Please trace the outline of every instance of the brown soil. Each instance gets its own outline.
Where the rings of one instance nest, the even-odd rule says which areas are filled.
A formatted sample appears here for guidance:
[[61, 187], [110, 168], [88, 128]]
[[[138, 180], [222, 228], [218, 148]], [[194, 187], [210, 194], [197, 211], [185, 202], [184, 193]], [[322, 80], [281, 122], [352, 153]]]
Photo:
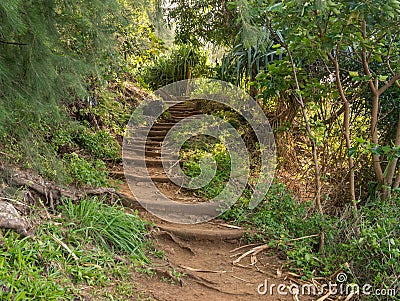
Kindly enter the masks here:
[[[155, 248], [164, 251], [163, 259], [152, 258], [151, 269], [154, 275], [150, 276], [140, 271], [134, 275], [132, 280], [138, 284], [138, 289], [152, 300], [169, 301], [194, 300], [198, 301], [209, 300], [313, 300], [310, 296], [278, 295], [276, 285], [283, 284], [290, 287], [291, 282], [289, 273], [282, 272], [283, 262], [274, 251], [266, 249], [254, 256], [246, 256], [239, 262], [234, 264], [234, 260], [256, 246], [252, 245], [246, 246], [244, 238], [245, 230], [240, 228], [225, 224], [224, 221], [215, 219], [209, 222], [191, 225], [170, 223], [159, 219], [149, 213], [135, 202], [127, 184], [121, 186], [120, 192], [130, 196], [132, 201], [129, 206], [136, 208], [142, 217], [153, 222], [155, 226], [152, 232]], [[185, 201], [192, 202], [196, 200], [171, 183], [166, 183], [161, 165], [153, 163], [148, 173], [160, 190], [166, 195], [179, 201]], [[146, 158], [156, 159], [160, 148], [149, 135], [147, 141]], [[186, 116], [192, 115], [197, 112], [195, 108], [185, 105], [179, 105], [174, 108], [173, 113]], [[266, 281], [273, 290], [273, 294], [260, 295], [257, 291], [258, 286]], [[154, 127], [154, 131], [172, 126], [174, 121], [174, 114], [171, 114], [170, 121]], [[121, 170], [115, 173], [121, 176]]]

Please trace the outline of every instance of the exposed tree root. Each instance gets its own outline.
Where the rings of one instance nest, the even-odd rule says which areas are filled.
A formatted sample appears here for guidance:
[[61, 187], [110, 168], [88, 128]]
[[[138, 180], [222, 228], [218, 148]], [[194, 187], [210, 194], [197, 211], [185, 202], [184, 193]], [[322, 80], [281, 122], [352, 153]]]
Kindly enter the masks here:
[[153, 232], [156, 235], [163, 235], [167, 236], [181, 248], [189, 251], [192, 255], [196, 255], [189, 245], [168, 231], [160, 230], [161, 231]]
[[183, 280], [179, 277], [175, 276], [170, 270], [167, 270], [156, 267], [152, 267], [151, 270], [155, 272], [159, 277], [165, 277], [170, 279], [177, 283], [181, 286], [183, 286]]
[[38, 176], [30, 174], [26, 172], [18, 170], [10, 170], [0, 165], [0, 173], [9, 175], [6, 180], [11, 184], [27, 188], [42, 197], [51, 210], [54, 210], [56, 205], [59, 204], [62, 198], [67, 198], [76, 201], [87, 196], [100, 195], [108, 195], [115, 199], [119, 198], [123, 200], [128, 200], [130, 204], [136, 201], [126, 195], [119, 193], [113, 188], [104, 188], [104, 187], [93, 189], [86, 189], [80, 190], [70, 187], [64, 188], [52, 182], [44, 180], [44, 179]]

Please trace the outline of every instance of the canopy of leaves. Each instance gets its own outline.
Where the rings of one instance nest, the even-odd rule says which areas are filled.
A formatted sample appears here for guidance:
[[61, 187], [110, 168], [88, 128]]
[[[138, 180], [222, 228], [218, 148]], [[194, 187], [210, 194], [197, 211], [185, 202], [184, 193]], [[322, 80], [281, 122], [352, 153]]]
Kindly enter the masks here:
[[57, 150], [47, 143], [56, 129], [65, 128], [70, 119], [61, 103], [84, 102], [94, 97], [93, 89], [125, 75], [141, 60], [146, 60], [152, 53], [161, 47], [161, 42], [156, 38], [144, 8], [151, 3], [139, 0], [135, 1], [115, 0], [81, 0], [77, 1], [61, 0], [48, 0], [32, 1], [8, 0], [0, 2], [0, 140], [3, 150], [15, 161], [23, 158], [28, 167], [37, 167], [37, 169], [50, 169], [48, 159], [55, 157]]
[[203, 44], [210, 41], [216, 45], [230, 45], [234, 40], [238, 31], [237, 20], [237, 12], [231, 9], [228, 2], [224, 0], [204, 0], [200, 1], [196, 0], [174, 0], [167, 1], [165, 6], [168, 20], [171, 25], [175, 26], [176, 38], [176, 42], [187, 43], [192, 43], [196, 45]]

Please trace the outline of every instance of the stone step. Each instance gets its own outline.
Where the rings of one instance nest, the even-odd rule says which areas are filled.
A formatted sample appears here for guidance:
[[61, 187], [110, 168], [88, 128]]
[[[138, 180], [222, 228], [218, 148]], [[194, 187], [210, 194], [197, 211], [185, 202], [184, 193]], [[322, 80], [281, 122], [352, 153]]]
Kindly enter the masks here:
[[188, 112], [192, 113], [196, 113], [200, 112], [200, 111], [194, 108], [185, 106], [173, 106], [168, 109], [168, 112], [173, 113]]
[[[160, 136], [165, 136], [167, 134], [168, 130], [166, 129], [157, 129], [151, 128], [149, 132], [148, 130], [147, 137]], [[140, 128], [136, 130], [139, 133], [143, 133], [143, 136], [144, 138], [148, 129], [143, 128], [143, 129]]]
[[160, 143], [165, 139], [165, 135], [161, 135], [163, 136], [152, 136], [147, 138], [147, 142], [146, 145], [149, 142], [160, 142]]
[[[162, 148], [159, 148], [158, 151], [150, 150], [146, 149], [145, 152], [145, 156], [148, 157], [159, 157], [161, 156], [161, 152], [160, 149]], [[132, 153], [136, 154], [141, 153], [141, 150], [137, 149], [132, 149], [132, 151], [128, 152], [129, 153], [127, 154]]]
[[171, 127], [175, 125], [177, 123], [175, 122], [158, 122], [154, 124], [153, 127], [158, 126], [169, 126]]
[[173, 118], [178, 117], [182, 117], [186, 118], [188, 117], [197, 115], [201, 113], [201, 112], [199, 113], [193, 113], [195, 114], [189, 113], [177, 113], [171, 114], [170, 118], [171, 117]]
[[[126, 175], [124, 172], [112, 172], [111, 174], [114, 178], [122, 180], [126, 178], [128, 180], [133, 180], [139, 182], [144, 182], [148, 181], [148, 178], [144, 177], [144, 176], [127, 173]], [[150, 176], [150, 177], [153, 182], [160, 183], [172, 183], [166, 175], [165, 174], [163, 175], [156, 175]]]
[[[151, 158], [145, 158], [145, 161], [147, 166], [158, 167], [163, 167], [163, 163], [161, 159], [159, 158], [149, 157]], [[137, 157], [130, 157], [124, 156], [123, 159], [124, 163], [128, 164], [142, 161], [142, 159]], [[173, 164], [174, 162], [175, 161], [169, 160], [163, 160], [168, 164]]]
[[163, 125], [155, 124], [151, 129], [151, 130], [160, 131], [168, 131], [176, 124], [172, 123], [169, 125]]
[[[145, 150], [145, 156], [152, 157], [160, 157], [161, 155], [161, 146], [159, 147], [146, 147]], [[142, 149], [134, 147], [128, 150], [125, 150], [125, 156], [130, 156], [130, 155], [134, 156], [142, 152]], [[170, 153], [165, 153], [164, 156], [169, 154]]]
[[189, 116], [180, 116], [178, 117], [172, 116], [167, 119], [170, 121], [172, 121], [177, 123], [178, 122], [182, 120], [187, 118]]
[[[133, 148], [137, 146], [145, 144], [147, 146], [161, 146], [162, 142], [163, 141], [156, 141], [148, 139], [146, 139], [146, 141], [143, 140], [144, 136], [142, 139], [133, 141], [132, 140], [131, 144], [128, 137], [126, 140], [128, 140], [123, 143], [125, 143], [124, 148], [128, 150], [128, 149]], [[130, 144], [125, 144], [129, 142]]]

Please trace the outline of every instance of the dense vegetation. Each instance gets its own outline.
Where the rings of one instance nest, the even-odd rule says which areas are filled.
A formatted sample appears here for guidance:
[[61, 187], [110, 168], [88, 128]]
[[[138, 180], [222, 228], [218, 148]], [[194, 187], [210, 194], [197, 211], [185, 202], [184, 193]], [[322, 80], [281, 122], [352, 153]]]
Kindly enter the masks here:
[[[272, 0], [198, 1], [171, 0], [167, 1], [82, 0], [75, 2], [63, 0], [35, 1], [5, 0], [0, 3], [0, 163], [14, 164], [63, 185], [71, 184], [88, 187], [109, 187], [115, 185], [108, 173], [113, 163], [120, 161], [120, 144], [125, 127], [136, 104], [144, 98], [143, 89], [153, 90], [178, 80], [200, 77], [211, 77], [231, 82], [248, 92], [261, 104], [273, 127], [278, 147], [278, 164], [275, 182], [262, 204], [253, 210], [247, 209], [252, 190], [250, 185], [237, 204], [222, 216], [225, 220], [249, 227], [249, 240], [265, 241], [286, 255], [288, 267], [305, 278], [333, 275], [338, 269], [346, 271], [354, 283], [369, 283], [378, 288], [400, 288], [400, 202], [400, 43], [399, 26], [400, 4], [398, 0], [329, 1], [315, 0], [276, 1]], [[76, 204], [66, 200], [58, 210], [63, 214], [58, 223], [42, 223], [37, 229], [38, 240], [32, 241], [10, 231], [4, 232], [4, 243], [0, 250], [0, 281], [7, 281], [6, 290], [0, 290], [0, 297], [16, 300], [38, 297], [38, 286], [44, 300], [77, 296], [78, 284], [93, 281], [102, 285], [114, 277], [124, 277], [122, 266], [112, 255], [118, 253], [133, 262], [146, 263], [144, 236], [145, 224], [135, 215], [126, 214], [118, 208], [88, 199]], [[201, 197], [211, 198], [223, 188], [229, 176], [229, 155], [219, 141], [199, 140], [186, 144], [180, 153], [186, 175], [194, 177], [199, 173], [198, 161], [210, 152], [217, 163], [217, 174], [212, 182], [195, 193]], [[212, 112], [234, 124], [239, 130], [254, 155], [253, 166], [257, 165], [257, 151], [250, 131], [235, 112], [205, 104], [204, 110]], [[52, 236], [56, 236], [74, 246], [73, 252], [88, 265], [73, 265], [74, 258], [61, 247]], [[32, 282], [23, 283], [7, 272], [25, 270]], [[112, 240], [115, 233], [122, 239]], [[70, 274], [74, 285], [68, 285]], [[45, 272], [49, 281], [42, 280]]]

